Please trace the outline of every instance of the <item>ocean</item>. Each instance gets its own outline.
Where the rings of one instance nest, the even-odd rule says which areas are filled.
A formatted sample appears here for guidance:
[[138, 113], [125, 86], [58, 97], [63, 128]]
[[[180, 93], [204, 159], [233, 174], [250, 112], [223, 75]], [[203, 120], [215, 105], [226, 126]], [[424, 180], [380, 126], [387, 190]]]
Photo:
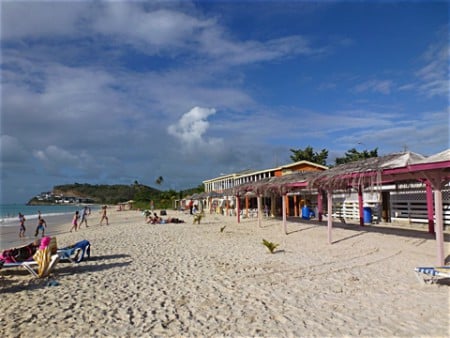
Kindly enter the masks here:
[[[0, 226], [18, 226], [18, 213], [20, 212], [24, 215], [27, 220], [37, 220], [39, 210], [44, 218], [48, 217], [68, 215], [67, 216], [70, 221], [71, 215], [77, 210], [81, 211], [84, 207], [84, 205], [76, 205], [72, 204], [68, 205], [36, 205], [14, 204], [0, 204]], [[96, 205], [89, 205], [92, 211], [100, 210], [100, 206]]]

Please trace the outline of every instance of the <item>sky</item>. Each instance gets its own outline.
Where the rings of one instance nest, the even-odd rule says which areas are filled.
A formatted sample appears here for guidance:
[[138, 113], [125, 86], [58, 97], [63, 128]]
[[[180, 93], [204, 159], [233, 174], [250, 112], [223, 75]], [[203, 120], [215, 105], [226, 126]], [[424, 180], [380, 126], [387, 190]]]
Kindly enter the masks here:
[[[406, 150], [429, 156], [449, 148], [449, 5], [447, 1], [89, 1], [5, 1], [1, 1], [1, 118], [0, 122], [1, 178], [0, 203], [24, 203], [41, 192], [50, 191], [55, 185], [76, 183], [132, 185], [135, 181], [163, 190], [180, 190], [196, 187], [206, 180], [222, 175], [249, 169], [260, 170], [291, 163], [292, 151], [310, 146], [317, 152], [327, 148], [329, 164], [353, 147], [360, 151], [378, 148], [379, 156]], [[154, 182], [161, 175], [164, 181], [160, 186]]]

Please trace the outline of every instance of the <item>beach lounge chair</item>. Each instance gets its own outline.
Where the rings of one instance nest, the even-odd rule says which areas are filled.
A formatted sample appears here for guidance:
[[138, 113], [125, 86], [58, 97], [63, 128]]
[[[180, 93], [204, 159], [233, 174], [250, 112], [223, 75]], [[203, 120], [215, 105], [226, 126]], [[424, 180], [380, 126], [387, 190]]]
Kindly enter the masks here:
[[416, 275], [420, 282], [425, 283], [433, 283], [439, 280], [448, 279], [450, 280], [450, 266], [442, 266], [440, 267], [416, 267], [415, 270]]
[[[23, 247], [4, 250], [0, 256], [0, 260], [3, 262], [2, 267], [3, 268], [23, 267], [35, 277], [45, 277], [52, 271], [59, 260], [59, 257], [56, 253], [56, 238], [46, 237], [41, 238], [39, 246], [35, 242]], [[38, 271], [34, 271], [36, 267]]]
[[87, 256], [87, 258], [90, 258], [90, 242], [87, 240], [83, 240], [74, 244], [74, 245], [63, 248], [57, 250], [58, 255], [61, 260], [68, 260], [72, 262], [73, 263], [79, 263], [84, 260], [85, 256]]
[[56, 254], [52, 255], [48, 263], [42, 268], [38, 261], [34, 260], [25, 261], [21, 262], [17, 262], [3, 263], [2, 268], [14, 268], [21, 267], [25, 269], [36, 278], [44, 277], [50, 274], [53, 270], [59, 260], [59, 256]]

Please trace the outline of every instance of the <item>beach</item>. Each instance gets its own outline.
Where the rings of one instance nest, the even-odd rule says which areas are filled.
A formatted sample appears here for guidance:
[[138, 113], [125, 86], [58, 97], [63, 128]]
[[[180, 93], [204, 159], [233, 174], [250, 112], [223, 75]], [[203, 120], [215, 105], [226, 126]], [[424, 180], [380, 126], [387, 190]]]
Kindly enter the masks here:
[[[263, 219], [260, 227], [256, 218], [242, 218], [240, 223], [233, 217], [207, 214], [200, 224], [192, 224], [192, 215], [168, 210], [168, 216], [184, 219], [184, 224], [146, 224], [141, 211], [118, 211], [108, 208], [110, 225], [99, 226], [100, 216], [98, 212], [89, 217], [89, 227], [70, 234], [70, 220], [49, 230], [49, 235], [56, 234], [58, 246], [63, 247], [84, 239], [91, 241], [91, 258], [78, 264], [59, 262], [50, 278], [34, 279], [23, 269], [0, 269], [0, 290], [1, 296], [0, 337], [302, 337], [447, 337], [449, 333], [449, 286], [440, 284], [422, 285], [413, 273], [416, 266], [433, 266], [436, 262], [436, 243], [433, 236], [424, 230], [405, 226], [394, 228], [383, 224], [361, 227], [357, 225], [336, 223], [333, 229], [333, 244], [328, 244], [326, 222], [288, 219], [286, 236], [280, 219]], [[279, 245], [272, 255], [262, 243], [263, 238]], [[445, 254], [449, 253], [449, 233], [445, 230]], [[17, 236], [17, 229], [13, 228], [13, 235], [2, 232], [2, 236]], [[58, 282], [56, 286], [49, 286], [49, 280]], [[34, 232], [34, 227], [27, 230], [29, 236]]]

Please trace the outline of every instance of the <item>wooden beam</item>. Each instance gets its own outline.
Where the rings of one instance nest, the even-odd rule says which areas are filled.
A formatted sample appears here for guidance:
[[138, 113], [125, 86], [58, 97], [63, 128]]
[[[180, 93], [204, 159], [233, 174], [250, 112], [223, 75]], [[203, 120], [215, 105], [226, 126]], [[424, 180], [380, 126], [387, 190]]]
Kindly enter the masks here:
[[327, 225], [328, 243], [331, 244], [332, 244], [332, 190], [328, 190], [327, 193], [327, 199], [328, 207], [327, 205], [328, 213]]

